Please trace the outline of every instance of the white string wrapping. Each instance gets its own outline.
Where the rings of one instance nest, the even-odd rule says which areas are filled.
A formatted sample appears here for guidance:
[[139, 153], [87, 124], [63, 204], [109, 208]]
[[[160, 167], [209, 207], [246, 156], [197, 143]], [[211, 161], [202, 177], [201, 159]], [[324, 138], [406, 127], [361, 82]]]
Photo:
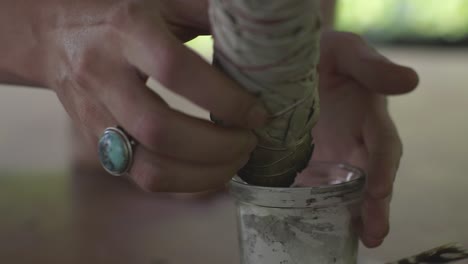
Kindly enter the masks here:
[[259, 144], [247, 165], [239, 171], [239, 176], [248, 183], [266, 186], [281, 186], [286, 187], [292, 184], [297, 173], [307, 165], [313, 150], [311, 130], [317, 121], [319, 113], [319, 108], [317, 64], [319, 56], [320, 22], [320, 10], [318, 0], [210, 0], [210, 7], [209, 11], [215, 44], [215, 65], [250, 92], [258, 96], [272, 116], [272, 120], [267, 127], [255, 131], [259, 139]]

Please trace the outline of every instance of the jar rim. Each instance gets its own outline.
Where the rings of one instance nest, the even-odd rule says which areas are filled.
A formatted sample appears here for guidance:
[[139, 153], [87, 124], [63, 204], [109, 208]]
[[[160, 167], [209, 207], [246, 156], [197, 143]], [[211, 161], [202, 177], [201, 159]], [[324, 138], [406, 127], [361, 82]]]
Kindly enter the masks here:
[[352, 174], [351, 178], [338, 183], [314, 186], [288, 187], [270, 187], [251, 185], [243, 181], [239, 177], [235, 177], [231, 180], [229, 188], [231, 192], [238, 202], [253, 204], [260, 206], [285, 208], [296, 207], [316, 207], [329, 206], [338, 203], [351, 201], [361, 199], [366, 177], [364, 171], [354, 166], [344, 163], [339, 163], [320, 161], [312, 161], [309, 167], [315, 170], [321, 170], [325, 173], [338, 173], [331, 171], [337, 169], [343, 172]]
[[356, 177], [350, 180], [334, 184], [330, 184], [317, 186], [311, 186], [289, 187], [270, 187], [254, 185], [249, 184], [245, 182], [237, 176], [233, 177], [231, 181], [232, 184], [237, 184], [243, 186], [248, 186], [248, 188], [253, 188], [261, 190], [279, 190], [277, 191], [286, 190], [290, 190], [292, 189], [297, 190], [312, 189], [323, 190], [329, 188], [334, 188], [355, 183], [360, 181], [364, 178], [366, 178], [366, 174], [363, 170], [359, 168], [346, 163], [337, 163], [325, 161], [314, 161], [310, 163], [313, 166], [322, 166], [333, 167], [355, 173]]

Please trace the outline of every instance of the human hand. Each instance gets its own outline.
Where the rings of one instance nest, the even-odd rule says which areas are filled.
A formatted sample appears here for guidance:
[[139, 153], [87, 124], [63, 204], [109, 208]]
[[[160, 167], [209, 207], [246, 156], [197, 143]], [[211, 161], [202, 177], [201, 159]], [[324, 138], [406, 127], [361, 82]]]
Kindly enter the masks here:
[[356, 35], [349, 33], [329, 31], [323, 33], [321, 47], [321, 61], [319, 66], [320, 84], [321, 115], [317, 124], [313, 131], [316, 146], [313, 159], [325, 161], [342, 161], [362, 168], [368, 173], [368, 178], [362, 210], [362, 220], [358, 227], [361, 239], [367, 247], [375, 247], [381, 244], [389, 231], [389, 206], [391, 198], [394, 179], [397, 172], [402, 152], [402, 144], [395, 126], [389, 114], [385, 95], [403, 94], [411, 91], [417, 86], [418, 77], [414, 70], [394, 64], [367, 45], [363, 40]]
[[[106, 127], [120, 125], [139, 143], [135, 149], [133, 165], [129, 173], [131, 179], [143, 189], [149, 191], [194, 192], [222, 187], [245, 163], [256, 144], [256, 139], [250, 129], [261, 126], [266, 122], [267, 114], [254, 97], [246, 92], [183, 45], [182, 41], [208, 31], [209, 26], [206, 19], [206, 1], [157, 1], [133, 0], [103, 1], [88, 0], [84, 1], [49, 1], [54, 13], [47, 12], [48, 16], [41, 21], [40, 33], [44, 39], [47, 60], [44, 83], [55, 91], [74, 122], [93, 145], [97, 145], [98, 139]], [[208, 121], [193, 118], [172, 109], [144, 84], [150, 75], [169, 89], [187, 98], [233, 126], [229, 128], [217, 126]]]

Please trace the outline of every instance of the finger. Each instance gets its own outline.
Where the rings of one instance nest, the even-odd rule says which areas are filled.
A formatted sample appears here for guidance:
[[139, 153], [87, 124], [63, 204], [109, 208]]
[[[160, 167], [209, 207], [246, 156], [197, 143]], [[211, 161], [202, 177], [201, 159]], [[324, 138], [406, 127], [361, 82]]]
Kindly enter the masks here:
[[[209, 122], [190, 117], [169, 108], [167, 104], [156, 94], [146, 87], [145, 82], [135, 69], [125, 64], [119, 59], [111, 56], [103, 57], [101, 53], [90, 53], [80, 61], [78, 69], [74, 71], [76, 75], [68, 85], [75, 86], [86, 94], [89, 99], [95, 99], [107, 109], [115, 121], [111, 126], [120, 125], [127, 131], [139, 142], [156, 153], [177, 159], [183, 159], [188, 161], [212, 163], [231, 161], [246, 153], [250, 153], [256, 144], [256, 137], [248, 130], [222, 128]], [[101, 55], [97, 60], [93, 58]], [[103, 129], [97, 132], [102, 133]]]
[[86, 94], [75, 86], [70, 84], [60, 89], [56, 89], [57, 95], [73, 122], [72, 132], [73, 140], [73, 157], [70, 164], [73, 170], [84, 171], [103, 171], [99, 161], [98, 150], [98, 140], [100, 135], [107, 126], [115, 125], [115, 121], [109, 112], [93, 98], [89, 98]]
[[[208, 14], [208, 0], [194, 0], [190, 1], [182, 0], [164, 0], [164, 8], [168, 10], [168, 13], [172, 14], [167, 20], [177, 25], [183, 25], [187, 28], [194, 28], [198, 29], [205, 34], [209, 34], [210, 30], [210, 22]], [[173, 20], [178, 19], [175, 21]]]
[[[157, 155], [147, 150], [141, 145], [137, 145], [135, 149], [134, 158], [130, 174], [130, 178], [140, 187], [144, 190], [154, 192], [195, 192], [215, 189], [223, 187], [226, 182], [233, 177], [239, 168], [247, 162], [249, 155], [242, 156], [235, 160], [223, 164], [208, 166], [201, 164], [191, 163], [173, 160], [162, 156]], [[88, 96], [79, 89], [62, 89], [58, 94], [61, 101], [66, 105], [71, 117], [82, 131], [93, 146], [96, 147], [98, 139], [104, 129], [115, 124], [116, 122], [104, 107]]]
[[97, 151], [98, 136], [104, 131], [107, 126], [115, 124], [115, 120], [105, 107], [99, 104], [94, 98], [90, 98], [86, 93], [82, 91], [74, 85], [71, 85], [62, 89], [56, 89], [56, 94], [75, 125], [81, 132], [81, 133], [89, 144]]
[[239, 85], [214, 68], [194, 52], [182, 44], [166, 30], [156, 25], [159, 21], [146, 21], [138, 23], [131, 24], [128, 29], [131, 33], [123, 36], [125, 45], [124, 52], [127, 60], [145, 74], [154, 78], [167, 88], [199, 105], [209, 111], [215, 116], [229, 124], [246, 128], [257, 128], [265, 125], [268, 118], [268, 113], [255, 97], [242, 89]]
[[368, 151], [369, 162], [367, 167], [368, 175], [366, 190], [366, 194], [362, 216], [364, 225], [362, 237], [365, 244], [369, 246], [375, 246], [381, 243], [388, 233], [389, 227], [389, 207], [395, 178], [399, 165], [402, 153], [402, 145], [395, 126], [385, 109], [380, 109], [370, 116], [366, 121], [363, 132], [365, 144]]
[[[401, 94], [409, 92], [415, 89], [418, 84], [419, 80], [417, 73], [411, 68], [395, 64], [381, 54], [376, 50], [368, 45], [363, 39], [353, 33], [336, 32], [326, 34], [334, 34], [334, 41], [326, 44], [334, 45], [333, 52], [335, 58], [337, 71], [354, 79], [368, 89], [375, 92], [383, 94]], [[346, 48], [339, 48], [342, 43], [346, 43]]]
[[135, 153], [135, 160], [130, 171], [130, 178], [142, 189], [149, 192], [197, 192], [213, 190], [221, 188], [226, 184], [247, 161], [250, 156], [247, 155], [235, 161], [217, 165], [210, 165], [191, 163], [169, 159], [162, 156], [155, 155], [141, 146], [137, 146]]
[[[368, 151], [368, 159], [369, 157], [368, 170], [369, 175], [368, 184], [368, 197], [375, 200], [383, 199], [391, 195], [393, 184], [399, 165], [402, 154], [402, 144], [396, 128], [387, 111], [383, 109], [377, 109], [374, 113], [369, 114], [363, 128], [364, 143]], [[379, 100], [385, 100], [382, 96]]]
[[390, 197], [379, 200], [371, 200], [367, 199], [363, 202], [362, 213], [362, 226], [360, 232], [361, 240], [366, 247], [370, 248], [374, 248], [380, 246], [383, 242], [385, 238], [388, 234], [390, 229], [389, 223], [389, 211]]
[[252, 151], [256, 145], [256, 138], [250, 130], [233, 129], [217, 126], [208, 121], [191, 117], [172, 109], [156, 94], [145, 86], [144, 82], [136, 74], [130, 74], [122, 70], [110, 72], [115, 76], [101, 77], [107, 81], [106, 85], [112, 88], [99, 90], [99, 98], [115, 118], [117, 123], [121, 126], [141, 144], [154, 153], [164, 155], [171, 158], [194, 162], [201, 162], [209, 164], [223, 163], [234, 160]]

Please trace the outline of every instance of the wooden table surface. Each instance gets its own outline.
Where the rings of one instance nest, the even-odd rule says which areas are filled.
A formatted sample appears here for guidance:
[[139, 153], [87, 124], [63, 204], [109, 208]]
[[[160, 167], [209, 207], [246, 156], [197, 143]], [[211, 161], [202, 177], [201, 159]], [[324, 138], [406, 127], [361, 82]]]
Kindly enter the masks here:
[[[52, 93], [34, 90], [0, 87], [0, 228], [0, 263], [133, 263], [158, 264], [239, 263], [234, 206], [229, 196], [223, 193], [201, 196], [143, 194], [122, 180], [96, 172], [72, 172], [66, 168], [70, 147], [67, 131], [67, 120], [59, 104]], [[391, 218], [392, 230], [383, 246], [374, 250], [361, 249], [362, 255], [371, 260], [386, 261], [400, 258], [449, 242], [461, 242], [468, 246], [468, 175], [465, 168], [468, 163], [468, 123], [467, 119], [468, 95], [468, 50], [447, 51], [434, 49], [400, 49], [384, 49], [391, 58], [414, 66], [420, 73], [422, 80], [421, 87], [413, 94], [392, 99], [391, 108], [405, 144], [405, 155], [396, 184]]]
[[0, 263], [134, 263], [157, 264], [180, 263], [238, 263], [235, 215], [233, 205], [228, 196], [222, 193], [202, 196], [178, 195], [155, 195], [143, 194], [122, 180], [102, 175], [104, 174], [80, 173], [67, 175], [63, 174], [24, 175], [12, 173], [1, 175], [0, 209], [2, 216], [0, 223]]

